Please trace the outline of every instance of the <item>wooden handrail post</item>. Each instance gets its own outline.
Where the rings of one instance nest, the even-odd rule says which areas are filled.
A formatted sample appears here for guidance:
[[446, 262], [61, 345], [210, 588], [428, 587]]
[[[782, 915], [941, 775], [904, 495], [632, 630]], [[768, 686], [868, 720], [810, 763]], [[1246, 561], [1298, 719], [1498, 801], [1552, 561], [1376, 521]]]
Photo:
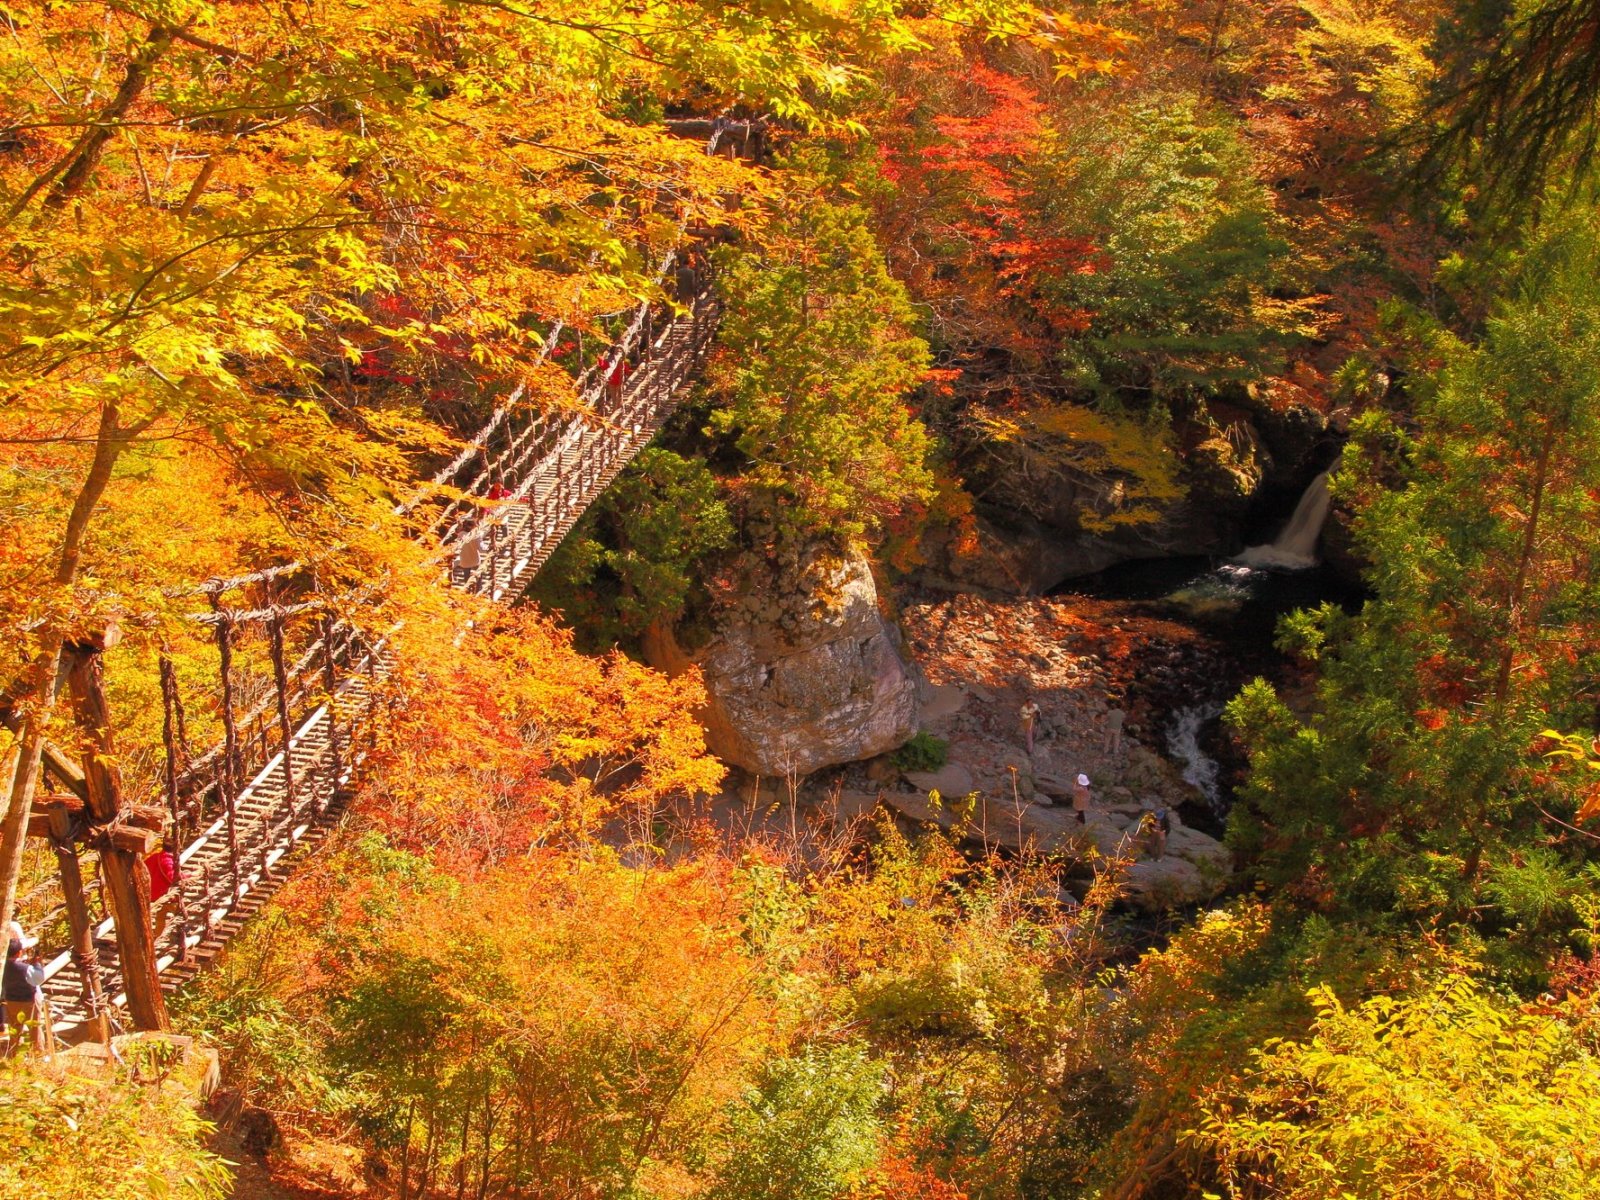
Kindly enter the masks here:
[[366, 665], [368, 686], [366, 708], [369, 727], [369, 740], [370, 752], [375, 756], [378, 748], [377, 693], [377, 656], [375, 648], [369, 647], [367, 651]]
[[282, 748], [286, 811], [292, 814], [297, 806], [296, 782], [291, 752], [293, 733], [287, 701], [288, 682], [284, 660], [283, 619], [281, 612], [276, 612], [268, 621], [269, 653], [273, 668], [279, 730]]
[[[329, 796], [331, 802], [338, 789], [341, 772], [341, 767], [336, 699], [337, 681], [333, 647], [334, 623], [331, 613], [325, 612], [322, 617], [323, 663], [323, 674], [326, 693], [330, 771]], [[318, 793], [313, 792], [312, 811], [313, 816], [319, 815]]]
[[103, 649], [116, 641], [109, 630], [103, 639], [70, 645], [66, 651], [71, 663], [68, 675], [74, 713], [84, 744], [83, 764], [89, 792], [88, 819], [100, 834], [95, 841], [100, 854], [102, 883], [110, 895], [123, 982], [135, 1028], [142, 1030], [165, 1030], [169, 1023], [158, 980], [155, 945], [150, 916], [150, 881], [142, 853], [117, 839], [114, 828], [125, 807], [103, 683]]
[[238, 852], [236, 804], [239, 781], [237, 728], [235, 724], [232, 674], [231, 619], [225, 617], [216, 624], [216, 639], [219, 651], [221, 687], [221, 714], [224, 730], [224, 748], [219, 783], [225, 808], [230, 878], [234, 899], [238, 898], [240, 881]]
[[163, 652], [158, 663], [163, 700], [163, 740], [165, 755], [165, 785], [167, 793], [174, 865], [174, 876], [171, 884], [173, 905], [176, 911], [175, 935], [178, 961], [187, 962], [190, 957], [188, 942], [188, 919], [185, 872], [179, 856], [183, 842], [180, 800], [178, 792], [179, 756], [179, 733], [182, 711], [177, 689], [175, 670], [169, 657]]
[[498, 598], [499, 584], [500, 527], [498, 518], [491, 518], [490, 525], [490, 544], [489, 553], [490, 561], [489, 598], [492, 600]]

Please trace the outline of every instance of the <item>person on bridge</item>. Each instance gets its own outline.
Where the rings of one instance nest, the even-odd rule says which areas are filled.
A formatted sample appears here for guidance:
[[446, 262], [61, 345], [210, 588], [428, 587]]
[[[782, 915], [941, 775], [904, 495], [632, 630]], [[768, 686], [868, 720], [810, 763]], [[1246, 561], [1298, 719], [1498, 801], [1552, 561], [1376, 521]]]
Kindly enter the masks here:
[[509, 498], [511, 494], [497, 472], [492, 477], [492, 481], [486, 497], [492, 501], [500, 501]]
[[21, 1044], [25, 1030], [31, 1030], [33, 1046], [37, 1052], [45, 1049], [44, 1008], [42, 1000], [43, 967], [25, 954], [37, 944], [37, 939], [26, 936], [18, 923], [12, 920], [7, 927], [7, 946], [5, 966], [0, 981], [0, 1000], [3, 1004], [4, 1028], [13, 1038], [13, 1047]]
[[149, 855], [145, 860], [150, 882], [150, 900], [154, 920], [153, 937], [158, 944], [170, 922], [171, 902], [165, 902], [177, 877], [178, 861], [175, 852], [175, 844], [171, 838], [167, 838], [160, 849]]
[[458, 547], [455, 560], [455, 568], [458, 579], [465, 581], [481, 566], [483, 548], [481, 535], [475, 525], [469, 526], [467, 534]]
[[605, 373], [606, 397], [609, 405], [613, 407], [620, 405], [629, 368], [622, 347], [615, 344], [607, 353]]
[[687, 251], [680, 259], [675, 276], [676, 301], [683, 307], [691, 309], [699, 290], [698, 270], [694, 254]]

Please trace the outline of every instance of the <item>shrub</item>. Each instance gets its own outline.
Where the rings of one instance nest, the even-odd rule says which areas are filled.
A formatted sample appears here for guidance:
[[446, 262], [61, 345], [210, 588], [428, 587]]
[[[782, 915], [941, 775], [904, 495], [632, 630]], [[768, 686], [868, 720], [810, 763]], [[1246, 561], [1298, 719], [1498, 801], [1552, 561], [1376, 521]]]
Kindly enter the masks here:
[[920, 731], [892, 755], [894, 764], [900, 771], [938, 771], [948, 762], [948, 744], [943, 740], [925, 731]]

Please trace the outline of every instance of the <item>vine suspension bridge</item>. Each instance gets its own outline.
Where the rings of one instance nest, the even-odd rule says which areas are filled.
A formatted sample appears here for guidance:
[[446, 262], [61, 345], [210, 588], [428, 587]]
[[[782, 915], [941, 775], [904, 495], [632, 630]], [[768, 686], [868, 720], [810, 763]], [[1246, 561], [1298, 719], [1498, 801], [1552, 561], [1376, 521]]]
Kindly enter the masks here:
[[[359, 596], [331, 600], [314, 593], [314, 572], [299, 563], [208, 583], [195, 589], [211, 610], [195, 616], [216, 643], [221, 744], [192, 760], [187, 753], [187, 716], [174, 664], [163, 656], [159, 664], [163, 708], [164, 806], [127, 803], [122, 794], [101, 675], [103, 655], [113, 638], [68, 647], [61, 674], [84, 750], [78, 762], [52, 745], [45, 748], [46, 787], [35, 800], [27, 830], [54, 852], [61, 902], [47, 911], [33, 903], [26, 922], [44, 933], [45, 988], [54, 1036], [69, 1041], [106, 1034], [124, 1011], [138, 1029], [166, 1027], [164, 994], [183, 984], [217, 953], [283, 882], [297, 854], [326, 836], [338, 814], [347, 785], [375, 744], [375, 714], [393, 658], [385, 636], [361, 627]], [[616, 347], [635, 365], [621, 387], [607, 385], [604, 359], [577, 378], [578, 406], [529, 415], [515, 392], [432, 482], [454, 498], [440, 505], [416, 536], [438, 552], [441, 582], [499, 603], [514, 603], [589, 506], [659, 431], [705, 359], [721, 312], [713, 291], [697, 281], [681, 308], [640, 303]], [[152, 925], [149, 879], [142, 863], [168, 835], [179, 863], [160, 926]], [[239, 637], [246, 629], [263, 641], [271, 667], [254, 673], [246, 700], [235, 658]], [[100, 904], [86, 884], [82, 849], [98, 857]], [[52, 882], [19, 899], [23, 907], [56, 890]], [[560, 334], [559, 324], [546, 339], [547, 354]], [[248, 598], [244, 608], [227, 605], [230, 596]], [[665, 280], [675, 259], [670, 254], [660, 270]], [[477, 554], [458, 553], [475, 540]]]

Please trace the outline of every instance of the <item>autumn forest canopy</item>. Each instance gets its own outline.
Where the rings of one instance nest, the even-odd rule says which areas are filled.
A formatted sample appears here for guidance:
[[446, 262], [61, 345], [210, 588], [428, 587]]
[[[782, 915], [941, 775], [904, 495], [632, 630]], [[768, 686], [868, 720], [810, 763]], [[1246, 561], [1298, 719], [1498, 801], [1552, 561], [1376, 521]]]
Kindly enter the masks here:
[[0, 915], [11, 923], [0, 1051], [0, 1196], [541, 1200], [1600, 1200], [1600, 3], [1595, 0], [314, 0], [17, 0], [0, 5]]

